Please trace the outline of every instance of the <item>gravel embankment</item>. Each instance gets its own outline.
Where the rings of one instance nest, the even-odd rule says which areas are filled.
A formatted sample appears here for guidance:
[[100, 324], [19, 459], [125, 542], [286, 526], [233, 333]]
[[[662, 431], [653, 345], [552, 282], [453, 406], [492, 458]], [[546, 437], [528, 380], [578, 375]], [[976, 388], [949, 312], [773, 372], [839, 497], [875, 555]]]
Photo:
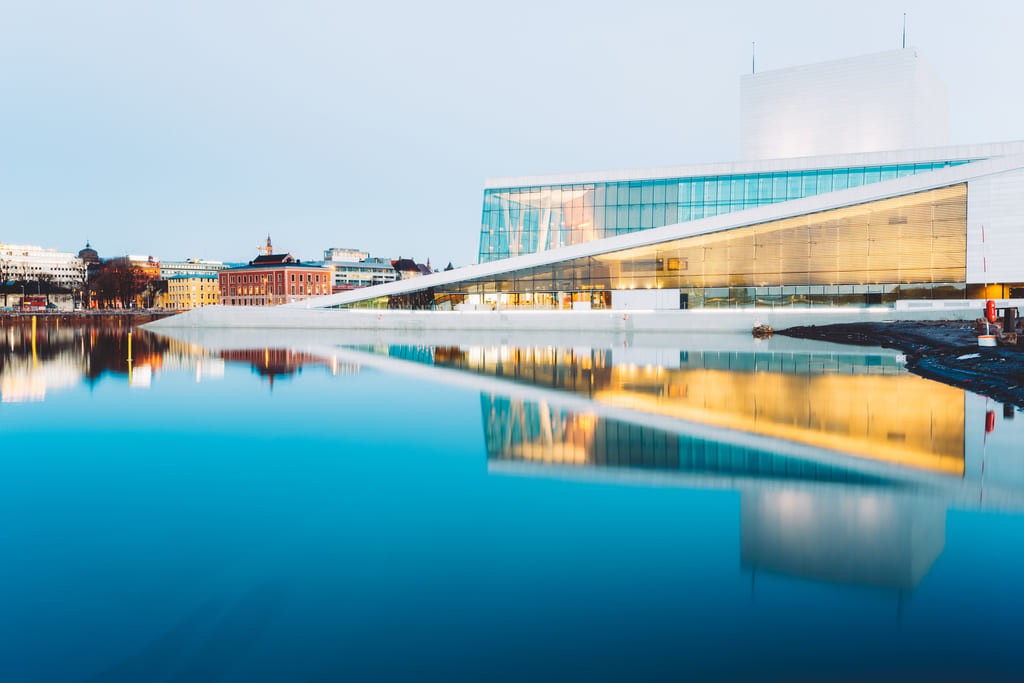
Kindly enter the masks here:
[[775, 332], [787, 336], [866, 346], [881, 346], [900, 350], [907, 355], [907, 368], [918, 375], [985, 395], [995, 400], [1024, 409], [1024, 348], [1008, 346], [986, 348], [977, 346], [977, 333], [972, 325], [961, 321], [938, 322], [859, 323], [797, 327]]

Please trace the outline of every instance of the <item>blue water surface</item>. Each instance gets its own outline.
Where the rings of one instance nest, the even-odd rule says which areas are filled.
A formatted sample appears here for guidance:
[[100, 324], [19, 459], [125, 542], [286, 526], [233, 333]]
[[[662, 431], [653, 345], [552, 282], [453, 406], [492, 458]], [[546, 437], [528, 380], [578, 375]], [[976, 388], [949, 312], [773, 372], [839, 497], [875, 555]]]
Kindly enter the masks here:
[[[885, 470], [847, 474], [843, 482], [725, 472], [677, 477], [679, 468], [647, 463], [606, 467], [540, 458], [529, 463], [488, 450], [488, 413], [515, 391], [479, 388], [384, 366], [298, 362], [274, 377], [258, 360], [228, 360], [197, 381], [196, 364], [218, 359], [217, 351], [149, 349], [149, 369], [129, 376], [119, 360], [89, 380], [53, 381], [43, 395], [18, 387], [46, 370], [47, 359], [32, 367], [21, 336], [0, 370], [7, 384], [0, 419], [0, 679], [7, 682], [501, 680], [1022, 680], [1024, 660], [1019, 642], [1024, 611], [1024, 517], [1014, 505], [1015, 479], [1003, 485], [999, 504], [967, 501], [969, 471], [947, 486], [942, 478], [904, 479]], [[910, 523], [881, 521], [879, 529], [897, 529], [874, 565], [844, 556], [842, 537], [824, 545], [813, 531], [793, 554], [781, 540], [802, 533], [756, 511], [848, 500], [863, 509], [908, 510]], [[998, 430], [1009, 433], [1017, 424], [998, 411]], [[965, 419], [988, 406], [965, 398]], [[1023, 456], [993, 441], [1005, 463]], [[636, 427], [640, 452], [652, 428]], [[66, 354], [81, 360], [73, 335]], [[917, 557], [914, 544], [938, 548]]]

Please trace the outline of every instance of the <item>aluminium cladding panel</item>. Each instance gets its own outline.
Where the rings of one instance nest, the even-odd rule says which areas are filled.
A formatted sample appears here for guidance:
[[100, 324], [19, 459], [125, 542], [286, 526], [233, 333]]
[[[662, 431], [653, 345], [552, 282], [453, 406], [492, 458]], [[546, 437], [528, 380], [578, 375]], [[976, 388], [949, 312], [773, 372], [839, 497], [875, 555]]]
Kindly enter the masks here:
[[1024, 283], [1024, 168], [972, 179], [968, 182], [967, 229], [967, 283]]
[[742, 156], [745, 160], [783, 158], [907, 149], [946, 145], [948, 137], [948, 102], [945, 86], [912, 47], [852, 58], [776, 70], [741, 77], [741, 138]]

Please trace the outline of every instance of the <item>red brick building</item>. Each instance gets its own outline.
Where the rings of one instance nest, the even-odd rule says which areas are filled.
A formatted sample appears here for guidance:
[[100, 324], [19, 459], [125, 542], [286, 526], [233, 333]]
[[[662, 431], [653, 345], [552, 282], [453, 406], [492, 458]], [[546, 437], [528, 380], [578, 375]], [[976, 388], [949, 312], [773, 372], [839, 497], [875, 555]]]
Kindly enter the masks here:
[[258, 257], [245, 266], [219, 271], [220, 304], [231, 306], [271, 306], [298, 301], [316, 296], [331, 294], [331, 269], [319, 266], [305, 265], [288, 254], [266, 254]]

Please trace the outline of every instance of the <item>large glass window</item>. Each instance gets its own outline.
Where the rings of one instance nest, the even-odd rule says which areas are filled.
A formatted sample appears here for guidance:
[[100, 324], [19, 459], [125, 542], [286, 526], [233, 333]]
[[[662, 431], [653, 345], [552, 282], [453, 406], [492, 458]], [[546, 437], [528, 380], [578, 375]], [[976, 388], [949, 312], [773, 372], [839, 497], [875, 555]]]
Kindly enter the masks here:
[[[578, 305], [605, 305], [613, 291], [646, 288], [677, 289], [687, 294], [691, 306], [851, 304], [887, 303], [902, 298], [960, 298], [966, 295], [966, 184], [926, 192], [686, 238], [552, 264], [355, 305], [428, 308], [474, 301], [477, 305], [547, 307], [568, 307], [579, 299]], [[689, 211], [709, 214], [719, 207], [709, 206]], [[645, 212], [648, 206], [629, 206], [629, 211]]]
[[558, 185], [485, 190], [480, 235], [479, 261], [485, 262], [593, 240], [633, 231], [661, 226], [854, 187], [968, 162], [959, 161], [884, 166], [774, 172], [770, 173], [690, 177], [590, 184]]

